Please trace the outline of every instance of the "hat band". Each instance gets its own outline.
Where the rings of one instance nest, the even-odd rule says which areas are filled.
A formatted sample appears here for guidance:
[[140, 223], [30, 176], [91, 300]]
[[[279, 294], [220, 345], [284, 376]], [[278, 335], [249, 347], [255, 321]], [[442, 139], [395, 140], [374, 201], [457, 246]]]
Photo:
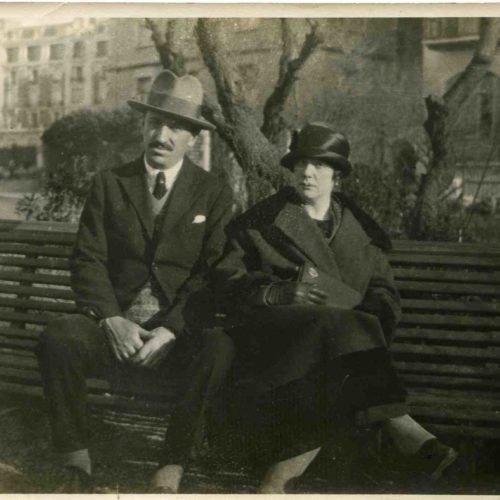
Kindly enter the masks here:
[[163, 109], [165, 111], [189, 117], [198, 118], [201, 116], [201, 106], [183, 99], [175, 97], [162, 93], [151, 91], [148, 98], [147, 104], [154, 107]]
[[296, 149], [291, 151], [294, 155], [303, 157], [324, 156], [329, 156], [344, 160], [348, 159], [342, 154], [319, 147], [309, 147], [301, 149], [300, 147]]

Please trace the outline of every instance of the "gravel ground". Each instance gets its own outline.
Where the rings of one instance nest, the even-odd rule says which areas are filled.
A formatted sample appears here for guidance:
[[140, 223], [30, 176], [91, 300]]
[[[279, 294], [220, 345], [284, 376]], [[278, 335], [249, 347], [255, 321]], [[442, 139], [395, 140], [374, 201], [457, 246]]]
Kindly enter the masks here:
[[[439, 484], [432, 486], [402, 471], [398, 464], [398, 457], [372, 458], [364, 449], [361, 455], [351, 454], [350, 459], [335, 459], [334, 455], [325, 453], [293, 488], [296, 493], [436, 493], [461, 494], [500, 494], [500, 446], [495, 443], [486, 443], [481, 446], [477, 455], [475, 471], [468, 460], [464, 460], [455, 467], [450, 476]], [[48, 426], [41, 401], [11, 400], [0, 403], [0, 493], [51, 493], [57, 483], [53, 456], [50, 447]], [[108, 492], [127, 493], [141, 493], [147, 491], [148, 482], [154, 470], [155, 459], [160, 442], [146, 439], [141, 435], [112, 427], [94, 419], [93, 455], [96, 484]], [[211, 461], [210, 465], [196, 469], [187, 474], [182, 485], [182, 493], [253, 493], [257, 485], [256, 474], [249, 475], [243, 468]]]

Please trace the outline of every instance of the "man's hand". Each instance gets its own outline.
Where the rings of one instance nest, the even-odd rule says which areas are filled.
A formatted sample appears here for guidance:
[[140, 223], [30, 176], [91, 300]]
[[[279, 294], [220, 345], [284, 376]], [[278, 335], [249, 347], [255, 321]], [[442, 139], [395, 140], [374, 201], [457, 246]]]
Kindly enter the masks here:
[[134, 365], [150, 368], [155, 368], [159, 363], [165, 359], [173, 347], [175, 342], [175, 336], [171, 331], [164, 327], [159, 327], [143, 335], [142, 338], [145, 342], [143, 346], [130, 360]]
[[103, 319], [101, 324], [106, 334], [116, 358], [122, 362], [129, 361], [132, 356], [143, 347], [144, 342], [140, 336], [149, 333], [135, 323], [125, 318], [118, 316]]
[[323, 305], [327, 302], [328, 294], [316, 286], [306, 283], [285, 281], [281, 282], [273, 283], [267, 286], [264, 295], [264, 303], [268, 305], [281, 305], [300, 304]]

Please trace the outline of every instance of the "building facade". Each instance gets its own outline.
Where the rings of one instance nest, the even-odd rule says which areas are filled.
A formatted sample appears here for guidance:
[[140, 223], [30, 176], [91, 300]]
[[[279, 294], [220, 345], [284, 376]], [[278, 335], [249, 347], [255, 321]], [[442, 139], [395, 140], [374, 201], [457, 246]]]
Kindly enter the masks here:
[[64, 23], [26, 26], [17, 21], [3, 20], [0, 29], [0, 45], [2, 49], [0, 59], [0, 101], [1, 105], [0, 124], [0, 148], [39, 145], [41, 133], [53, 122], [64, 115], [76, 110], [88, 108], [99, 109], [107, 106], [107, 95], [109, 55], [109, 24], [107, 19], [79, 18]]

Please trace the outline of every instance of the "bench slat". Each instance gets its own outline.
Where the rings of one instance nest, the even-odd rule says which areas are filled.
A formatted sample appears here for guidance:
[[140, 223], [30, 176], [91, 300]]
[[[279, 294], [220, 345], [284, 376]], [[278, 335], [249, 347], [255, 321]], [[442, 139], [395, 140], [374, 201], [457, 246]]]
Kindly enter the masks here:
[[60, 258], [29, 258], [10, 256], [4, 256], [0, 255], [0, 265], [26, 268], [48, 269], [69, 270], [69, 263], [67, 258], [62, 259]]
[[484, 332], [470, 331], [460, 331], [433, 329], [425, 329], [415, 328], [411, 329], [407, 328], [398, 328], [396, 335], [396, 339], [415, 339], [441, 341], [472, 343], [500, 344], [500, 331], [493, 332], [493, 331]]
[[486, 378], [497, 377], [500, 375], [500, 365], [480, 366], [474, 365], [470, 366], [445, 363], [430, 363], [414, 361], [404, 361], [396, 360], [394, 363], [399, 373], [433, 374], [447, 374], [456, 376], [458, 378], [467, 375]]
[[[482, 439], [500, 439], [500, 429], [488, 427], [481, 427], [477, 425], [463, 425], [459, 426], [455, 425], [435, 424], [433, 423], [425, 426], [431, 432], [437, 435], [443, 435], [464, 436], [469, 438]], [[411, 407], [412, 409], [411, 413], [418, 417], [419, 407]]]
[[427, 315], [423, 314], [416, 314], [404, 313], [400, 324], [403, 328], [408, 325], [424, 327], [428, 327], [435, 326], [451, 328], [469, 328], [480, 329], [480, 328], [497, 330], [499, 325], [499, 320], [495, 317], [477, 317], [461, 315], [453, 315], [431, 314]]
[[398, 280], [434, 281], [432, 282], [441, 281], [459, 283], [492, 284], [500, 284], [500, 273], [495, 271], [483, 272], [472, 271], [458, 272], [455, 270], [440, 270], [418, 269], [399, 268], [395, 267], [393, 273], [397, 281]]
[[8, 320], [11, 321], [17, 321], [27, 323], [40, 324], [44, 325], [48, 323], [54, 316], [40, 313], [20, 313], [8, 311], [0, 311], [0, 321]]
[[428, 387], [424, 388], [420, 387], [413, 387], [410, 392], [410, 399], [413, 403], [417, 401], [421, 406], [434, 406], [439, 405], [457, 408], [477, 408], [488, 409], [494, 411], [500, 410], [500, 391], [476, 390], [469, 390], [465, 391], [452, 388], [438, 388]]
[[462, 347], [431, 345], [423, 345], [400, 343], [395, 343], [391, 348], [391, 352], [399, 354], [409, 354], [416, 355], [457, 357], [466, 358], [471, 358], [485, 360], [500, 360], [500, 348], [476, 348]]
[[6, 271], [0, 270], [0, 280], [12, 281], [19, 282], [25, 282], [41, 284], [52, 284], [70, 286], [70, 279], [69, 275], [60, 275], [41, 273], [27, 273], [10, 271]]
[[[61, 302], [45, 300], [32, 300], [28, 299], [6, 298], [0, 296], [0, 307], [9, 307], [16, 308], [16, 310], [32, 310], [47, 311], [65, 313], [72, 313], [76, 312], [76, 307], [73, 302]], [[3, 315], [3, 311], [0, 310], [0, 320]]]
[[26, 349], [33, 349], [36, 344], [36, 340], [26, 339], [22, 339], [7, 337], [0, 335], [0, 346], [6, 346], [11, 348]]
[[500, 297], [500, 286], [483, 284], [473, 284], [434, 282], [397, 281], [397, 287], [400, 292], [425, 292], [446, 294], [455, 295], [488, 296]]
[[67, 246], [73, 246], [75, 239], [75, 235], [68, 233], [55, 233], [35, 231], [9, 231], [11, 232], [0, 231], [0, 242], [25, 243], [33, 243], [38, 245], [49, 244]]
[[500, 260], [498, 255], [487, 256], [467, 255], [442, 255], [436, 254], [402, 253], [397, 252], [389, 254], [389, 262], [397, 268], [398, 264], [417, 265], [431, 265], [442, 266], [446, 268], [457, 268], [455, 267], [465, 268], [469, 267], [476, 268], [487, 268], [496, 270], [500, 269]]
[[55, 247], [36, 245], [9, 243], [0, 243], [0, 253], [17, 255], [38, 256], [70, 257], [72, 251], [71, 248], [65, 247]]
[[40, 330], [29, 329], [10, 327], [0, 325], [0, 335], [7, 337], [18, 338], [30, 339], [35, 340], [40, 336]]
[[73, 292], [69, 289], [65, 288], [52, 288], [36, 286], [10, 285], [11, 284], [0, 283], [0, 293], [19, 295], [23, 295], [35, 297], [45, 297], [57, 299], [73, 300], [74, 296]]
[[416, 310], [450, 312], [464, 312], [471, 313], [494, 314], [499, 316], [499, 325], [500, 323], [500, 303], [473, 301], [468, 302], [447, 300], [419, 299], [402, 299], [402, 306], [405, 311]]
[[438, 376], [415, 374], [408, 374], [402, 373], [400, 375], [403, 380], [408, 383], [408, 387], [414, 386], [415, 384], [436, 387], [446, 387], [461, 388], [465, 390], [470, 388], [491, 390], [492, 389], [500, 389], [500, 380], [493, 380], [485, 378], [475, 378], [453, 377]]
[[500, 245], [475, 243], [467, 243], [432, 241], [393, 240], [393, 251], [398, 252], [404, 252], [415, 253], [415, 251], [421, 254], [430, 253], [460, 255], [465, 255], [469, 254], [476, 255], [496, 255], [500, 256]]

